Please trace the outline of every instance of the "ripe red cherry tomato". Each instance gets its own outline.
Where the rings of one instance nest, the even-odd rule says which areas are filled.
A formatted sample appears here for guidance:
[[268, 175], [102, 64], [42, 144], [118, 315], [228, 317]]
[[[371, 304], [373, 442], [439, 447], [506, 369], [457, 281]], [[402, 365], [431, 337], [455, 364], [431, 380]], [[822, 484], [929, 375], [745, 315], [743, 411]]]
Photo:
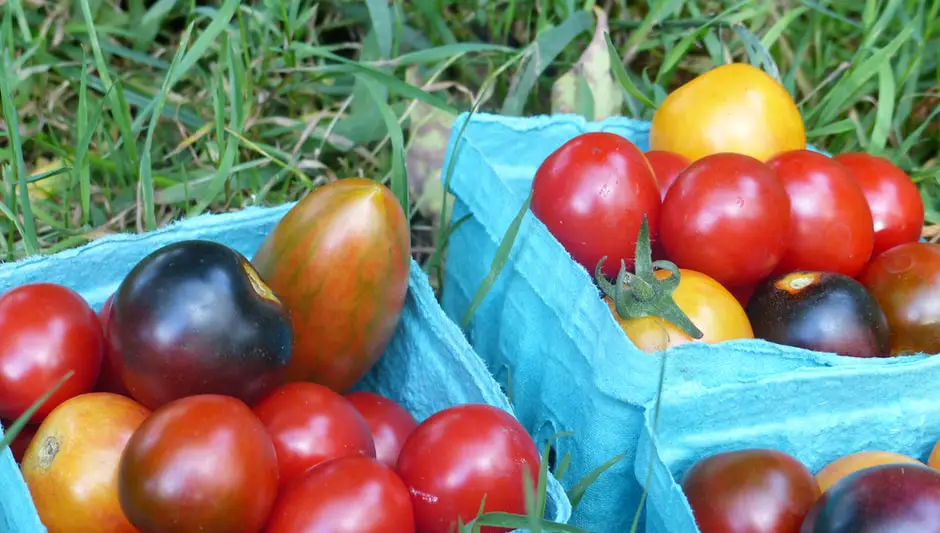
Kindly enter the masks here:
[[305, 471], [326, 460], [353, 455], [362, 455], [375, 458], [375, 447], [369, 426], [354, 406], [339, 394], [324, 386], [309, 382], [295, 382], [281, 386], [256, 405], [254, 411], [265, 427], [273, 440], [277, 453], [281, 487], [285, 487], [301, 477]]
[[731, 153], [719, 153], [699, 159], [682, 172], [665, 197], [660, 220], [660, 238], [666, 253], [678, 266], [707, 274], [727, 287], [741, 287], [754, 284], [771, 273], [785, 252], [790, 234], [790, 202], [786, 191], [769, 166], [749, 156]]
[[[501, 409], [484, 404], [463, 404], [440, 411], [422, 422], [407, 440], [400, 453], [397, 470], [412, 495], [417, 531], [424, 533], [447, 533], [456, 530], [459, 517], [465, 524], [477, 516], [481, 503], [486, 495], [484, 512], [498, 511], [521, 514], [525, 512], [524, 476], [529, 475], [534, 487], [538, 476], [540, 458], [534, 442], [517, 420]], [[484, 527], [480, 533], [497, 533], [510, 531], [502, 528]]]
[[164, 405], [144, 421], [128, 441], [121, 459], [118, 475], [118, 491], [120, 505], [131, 524], [145, 533], [256, 533], [262, 529], [274, 504], [278, 486], [278, 467], [274, 446], [261, 423], [244, 403], [232, 397], [217, 395], [198, 395], [181, 398]]
[[842, 153], [833, 158], [846, 167], [860, 185], [866, 197], [873, 217], [874, 243], [872, 257], [876, 257], [884, 251], [900, 244], [918, 241], [924, 224], [924, 205], [918, 189], [906, 173], [885, 158], [864, 153]]
[[700, 460], [685, 475], [682, 485], [701, 533], [798, 533], [804, 519], [820, 494], [820, 489], [811, 472], [801, 463], [790, 455], [778, 451], [762, 449], [752, 449], [719, 453]]
[[787, 191], [791, 207], [791, 232], [786, 252], [774, 271], [781, 274], [801, 270], [819, 270], [839, 273], [854, 277], [860, 273], [870, 258], [874, 243], [873, 221], [868, 203], [860, 186], [840, 163], [822, 154], [808, 150], [796, 150], [779, 154], [767, 161]]
[[627, 139], [613, 133], [592, 132], [579, 135], [567, 142], [545, 159], [534, 176], [531, 209], [574, 259], [592, 274], [601, 258], [607, 256], [603, 271], [609, 278], [617, 274], [622, 260], [632, 266], [636, 242], [643, 215], [647, 215], [651, 240], [656, 238], [661, 200], [658, 185], [652, 169], [641, 151]]
[[419, 424], [408, 410], [392, 400], [377, 394], [366, 392], [353, 392], [345, 395], [346, 400], [350, 402], [363, 417], [370, 427], [375, 445], [375, 456], [381, 462], [392, 468], [396, 466], [401, 448], [406, 440]]
[[112, 294], [104, 303], [98, 315], [101, 323], [104, 334], [104, 349], [100, 373], [96, 384], [94, 390], [98, 392], [109, 392], [119, 394], [126, 396], [130, 395], [123, 383], [121, 376], [121, 369], [117, 366], [122, 359], [115, 353], [115, 348], [109, 339], [107, 332], [114, 295]]
[[391, 468], [373, 459], [360, 456], [350, 456], [323, 462], [309, 470], [302, 478], [288, 488], [279, 496], [264, 533], [415, 533], [413, 507], [408, 489]]
[[49, 283], [34, 283], [15, 288], [0, 296], [0, 394], [0, 417], [14, 421], [71, 370], [75, 373], [44, 403], [30, 420], [38, 423], [57, 406], [69, 398], [91, 391], [100, 371], [104, 343], [101, 326], [94, 311], [80, 295], [66, 287]]
[[663, 150], [653, 150], [645, 153], [647, 159], [654, 172], [661, 193], [661, 197], [664, 198], [668, 190], [675, 181], [678, 176], [691, 162], [689, 159], [676, 153]]

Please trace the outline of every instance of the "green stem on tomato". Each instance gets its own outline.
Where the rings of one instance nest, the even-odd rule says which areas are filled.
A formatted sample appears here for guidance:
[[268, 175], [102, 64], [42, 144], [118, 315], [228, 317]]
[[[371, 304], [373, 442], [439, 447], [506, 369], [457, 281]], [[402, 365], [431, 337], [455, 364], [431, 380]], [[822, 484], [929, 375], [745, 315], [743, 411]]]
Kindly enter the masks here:
[[[653, 261], [647, 216], [644, 214], [636, 243], [634, 265], [635, 274], [627, 271], [625, 262], [621, 259], [621, 266], [615, 283], [611, 283], [602, 273], [602, 267], [608, 258], [605, 256], [601, 258], [595, 270], [595, 279], [602, 292], [614, 302], [617, 313], [623, 319], [635, 319], [650, 316], [655, 316], [670, 322], [694, 339], [701, 339], [704, 335], [673, 300], [672, 295], [680, 282], [680, 271], [674, 263], [664, 260]], [[657, 269], [668, 270], [671, 275], [664, 279], [657, 278], [655, 273]]]

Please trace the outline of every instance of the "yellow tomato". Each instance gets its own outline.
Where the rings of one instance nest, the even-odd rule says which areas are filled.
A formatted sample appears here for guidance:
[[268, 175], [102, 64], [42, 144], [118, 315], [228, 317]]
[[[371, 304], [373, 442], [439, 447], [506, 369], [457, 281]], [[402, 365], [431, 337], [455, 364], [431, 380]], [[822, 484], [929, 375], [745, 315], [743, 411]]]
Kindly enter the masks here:
[[732, 63], [715, 68], [697, 77], [669, 94], [657, 109], [652, 121], [650, 133], [650, 149], [675, 152], [693, 161], [715, 153], [730, 152], [748, 155], [763, 161], [780, 152], [806, 148], [805, 128], [797, 106], [785, 88], [764, 71], [748, 64]]
[[[704, 334], [699, 342], [714, 343], [735, 339], [753, 338], [753, 331], [744, 309], [735, 297], [724, 287], [714, 279], [700, 272], [680, 268], [680, 281], [672, 296], [678, 306]], [[672, 324], [658, 317], [647, 317], [623, 320], [617, 313], [612, 298], [604, 298], [624, 332], [637, 347], [648, 352], [654, 352], [693, 341], [691, 337]], [[659, 279], [664, 279], [670, 275], [667, 270], [659, 270], [655, 272]]]
[[938, 441], [928, 459], [927, 465], [935, 469], [940, 470], [940, 441]]
[[885, 451], [863, 451], [842, 457], [830, 463], [818, 472], [815, 476], [821, 492], [825, 492], [833, 485], [843, 478], [858, 471], [871, 467], [880, 465], [901, 463], [908, 464], [917, 464], [924, 465], [920, 461], [897, 453]]

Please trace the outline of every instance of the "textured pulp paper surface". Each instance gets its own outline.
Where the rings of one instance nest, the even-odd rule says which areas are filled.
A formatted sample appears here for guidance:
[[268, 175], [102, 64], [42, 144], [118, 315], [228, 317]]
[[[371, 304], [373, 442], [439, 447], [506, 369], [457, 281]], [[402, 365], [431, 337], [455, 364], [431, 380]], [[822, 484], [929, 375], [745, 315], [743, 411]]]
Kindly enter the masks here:
[[[419, 421], [444, 408], [461, 403], [486, 403], [512, 412], [509, 402], [482, 362], [474, 353], [458, 328], [442, 311], [425, 276], [418, 265], [412, 261], [409, 290], [399, 327], [380, 361], [356, 388], [380, 393], [402, 403]], [[95, 309], [99, 309], [135, 264], [151, 252], [166, 244], [189, 239], [202, 239], [220, 242], [251, 258], [263, 240], [293, 204], [288, 204], [274, 208], [250, 208], [240, 212], [221, 215], [205, 215], [184, 221], [152, 233], [141, 235], [116, 235], [53, 256], [30, 258], [20, 262], [0, 265], [0, 293], [24, 283], [45, 281], [65, 285], [81, 293]], [[45, 531], [38, 518], [11, 452], [7, 449], [0, 456], [0, 533], [37, 533]], [[571, 505], [558, 482], [549, 475], [549, 496], [546, 518], [565, 523], [570, 517]]]
[[896, 365], [886, 368], [864, 367], [820, 368], [795, 371], [786, 376], [751, 383], [721, 387], [698, 393], [664, 394], [656, 434], [656, 447], [652, 447], [654, 405], [649, 404], [636, 462], [636, 477], [645, 480], [651, 464], [653, 469], [647, 508], [647, 533], [700, 533], [680, 485], [683, 476], [697, 460], [724, 451], [752, 448], [769, 448], [789, 453], [805, 464], [814, 474], [831, 461], [852, 453], [873, 450], [897, 452], [926, 462], [932, 448], [940, 439], [940, 403], [936, 385], [940, 380], [940, 356], [917, 364]]
[[[530, 211], [523, 221], [508, 261], [468, 328], [470, 342], [500, 382], [510, 382], [514, 411], [530, 431], [542, 437], [561, 431], [573, 431], [575, 436], [562, 438], [556, 446], [559, 458], [570, 452], [572, 460], [563, 484], [569, 487], [592, 470], [622, 452], [626, 457], [597, 479], [575, 511], [571, 522], [599, 533], [628, 531], [643, 490], [633, 473], [637, 442], [643, 423], [643, 406], [655, 395], [661, 358], [637, 350], [623, 334], [592, 282], [591, 274], [577, 264]], [[498, 245], [526, 198], [537, 168], [550, 153], [575, 136], [586, 131], [610, 131], [621, 135], [647, 151], [649, 123], [619, 117], [593, 123], [572, 115], [521, 118], [479, 114], [472, 116], [457, 147], [457, 135], [469, 117], [465, 113], [454, 123], [444, 166], [445, 170], [456, 156], [450, 187], [456, 198], [452, 220], [467, 216], [449, 240], [442, 305], [452, 320], [460, 321], [480, 283], [488, 273]], [[669, 350], [665, 384], [673, 390], [694, 390], [726, 383], [744, 383], [802, 367], [889, 367], [924, 360], [924, 355], [908, 359], [857, 359], [780, 346], [758, 340], [736, 340], [717, 345], [687, 344]]]

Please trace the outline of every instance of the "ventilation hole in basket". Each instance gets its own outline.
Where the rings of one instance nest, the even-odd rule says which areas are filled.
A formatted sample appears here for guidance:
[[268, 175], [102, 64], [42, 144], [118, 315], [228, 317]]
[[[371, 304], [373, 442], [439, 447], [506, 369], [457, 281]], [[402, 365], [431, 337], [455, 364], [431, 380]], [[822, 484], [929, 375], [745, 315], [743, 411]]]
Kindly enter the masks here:
[[513, 404], [511, 370], [507, 364], [502, 364], [495, 373], [494, 376], [502, 392], [508, 399], [510, 404]]
[[535, 436], [535, 441], [541, 453], [546, 445], [550, 440], [552, 444], [549, 449], [548, 458], [548, 463], [549, 471], [556, 475], [556, 469], [560, 464], [561, 459], [565, 457], [564, 451], [560, 449], [560, 444], [557, 437], [558, 431], [554, 422], [546, 419], [540, 426]]

